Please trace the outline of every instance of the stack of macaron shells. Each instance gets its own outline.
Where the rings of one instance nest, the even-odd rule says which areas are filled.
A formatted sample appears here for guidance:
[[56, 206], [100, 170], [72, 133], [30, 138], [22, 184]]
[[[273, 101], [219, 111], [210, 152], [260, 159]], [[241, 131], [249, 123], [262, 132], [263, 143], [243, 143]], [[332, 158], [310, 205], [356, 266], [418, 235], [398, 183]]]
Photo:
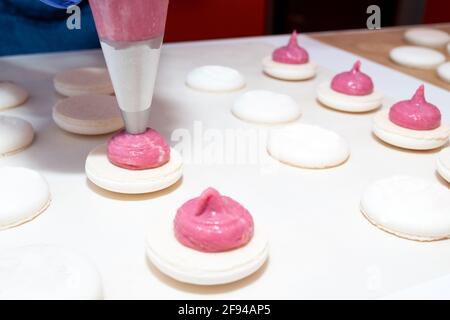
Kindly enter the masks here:
[[255, 222], [250, 212], [234, 199], [222, 195], [213, 188], [207, 188], [201, 195], [186, 202], [177, 211], [175, 216], [167, 213], [162, 214], [157, 223], [153, 223], [147, 237], [147, 257], [161, 272], [181, 282], [199, 285], [215, 285], [233, 282], [248, 276], [258, 270], [268, 258], [269, 251], [267, 234]]
[[115, 132], [123, 127], [123, 123], [116, 97], [112, 95], [114, 91], [107, 69], [99, 67], [85, 67], [65, 70], [55, 75], [53, 82], [56, 91], [60, 94], [68, 97], [57, 102], [53, 108], [53, 118], [56, 124], [62, 129], [71, 133], [83, 135], [101, 135]]
[[294, 31], [291, 36], [288, 45], [276, 49], [271, 55], [264, 58], [262, 62], [264, 73], [276, 79], [292, 81], [305, 80], [313, 78], [316, 74], [317, 67], [315, 63], [310, 61], [309, 55], [307, 51], [299, 45], [296, 31]]
[[361, 63], [358, 59], [354, 64], [351, 70], [340, 73], [333, 77], [332, 82], [325, 82], [320, 85], [317, 90], [317, 97], [320, 102], [326, 106], [333, 109], [346, 112], [366, 112], [374, 110], [378, 108], [382, 105], [383, 95], [374, 89], [374, 85], [371, 77], [361, 71]]
[[123, 122], [117, 100], [114, 96], [94, 94], [83, 95], [75, 96], [60, 100], [54, 105], [52, 115], [55, 122], [60, 128], [68, 132], [83, 135], [101, 135], [117, 131], [123, 127]]
[[111, 137], [107, 144], [100, 145], [92, 150], [86, 159], [85, 168], [86, 173], [91, 182], [104, 189], [114, 192], [129, 194], [138, 194], [154, 192], [164, 189], [174, 184], [181, 178], [183, 165], [182, 157], [175, 149], [171, 149], [161, 134], [154, 129], [148, 128], [143, 134], [130, 134], [123, 129]]
[[422, 84], [417, 90], [411, 99], [399, 101], [388, 109], [383, 110], [376, 114], [374, 121], [373, 131], [376, 136], [387, 143], [401, 148], [417, 150], [428, 150], [441, 147], [447, 143], [450, 135], [450, 127], [441, 121], [441, 113], [438, 107], [428, 102], [425, 97], [424, 88]]
[[61, 95], [69, 97], [90, 94], [101, 94], [110, 95], [114, 93], [113, 86], [107, 69], [99, 67], [85, 67], [81, 68], [69, 69], [56, 74], [53, 81], [55, 89]]

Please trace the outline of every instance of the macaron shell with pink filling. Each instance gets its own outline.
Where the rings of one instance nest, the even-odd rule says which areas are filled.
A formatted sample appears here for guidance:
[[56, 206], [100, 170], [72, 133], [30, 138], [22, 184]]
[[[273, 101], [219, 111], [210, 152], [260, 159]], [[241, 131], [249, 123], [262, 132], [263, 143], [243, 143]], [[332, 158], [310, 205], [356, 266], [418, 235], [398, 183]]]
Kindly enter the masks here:
[[175, 237], [173, 227], [173, 220], [176, 213], [161, 212], [155, 219], [150, 226], [146, 243], [146, 249], [148, 260], [163, 273], [168, 276], [178, 281], [191, 284], [200, 285], [219, 285], [234, 282], [244, 278], [254, 273], [264, 264], [267, 259], [269, 254], [268, 235], [262, 227], [255, 221], [255, 225], [254, 234], [251, 240], [244, 246], [234, 250], [217, 253], [208, 253], [195, 250], [182, 245]]
[[331, 82], [327, 81], [319, 85], [317, 89], [317, 98], [321, 103], [330, 108], [341, 111], [353, 113], [368, 112], [377, 109], [382, 105], [383, 101], [383, 94], [375, 90], [371, 94], [363, 96], [354, 96], [341, 93], [336, 91], [331, 88]]
[[383, 109], [375, 115], [374, 119], [373, 132], [380, 139], [387, 143], [401, 148], [415, 150], [432, 150], [443, 146], [448, 143], [450, 134], [450, 127], [443, 123], [439, 128], [432, 130], [413, 130], [401, 127], [393, 123], [389, 118], [389, 109]]
[[89, 154], [86, 160], [85, 167], [86, 174], [90, 181], [101, 188], [109, 191], [126, 194], [140, 194], [154, 192], [164, 189], [176, 183], [182, 177], [183, 165], [182, 157], [175, 149], [171, 149], [171, 156], [169, 162], [160, 167], [151, 169], [141, 170], [131, 170], [118, 167], [111, 163], [107, 156], [107, 145], [103, 144], [93, 149]]
[[266, 56], [262, 61], [263, 69], [264, 73], [272, 77], [280, 80], [293, 81], [307, 80], [315, 77], [317, 70], [317, 66], [314, 62], [310, 62], [303, 64], [289, 64], [281, 63], [274, 61], [271, 56]]

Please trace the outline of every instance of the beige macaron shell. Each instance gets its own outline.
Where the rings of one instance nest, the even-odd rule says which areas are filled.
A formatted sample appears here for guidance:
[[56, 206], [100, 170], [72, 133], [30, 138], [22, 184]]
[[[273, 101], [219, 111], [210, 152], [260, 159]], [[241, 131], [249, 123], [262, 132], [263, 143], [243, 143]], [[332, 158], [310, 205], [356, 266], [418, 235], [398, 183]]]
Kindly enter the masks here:
[[27, 91], [19, 85], [9, 82], [4, 82], [0, 81], [0, 110], [15, 107], [20, 105], [24, 103], [28, 99], [29, 95]]
[[0, 170], [0, 202], [2, 205], [0, 212], [0, 230], [9, 228], [20, 225], [31, 220], [43, 212], [48, 206], [50, 202], [50, 194], [49, 187], [45, 179], [38, 173], [32, 170], [20, 167], [2, 167]]
[[34, 138], [34, 131], [32, 125], [27, 121], [17, 117], [7, 116], [0, 116], [0, 132], [1, 136], [0, 143], [0, 156], [9, 155], [20, 151], [24, 149], [29, 146], [32, 142]]
[[111, 163], [107, 156], [107, 145], [103, 144], [93, 149], [89, 154], [86, 160], [85, 167], [86, 174], [90, 181], [102, 188], [109, 191], [126, 194], [140, 194], [154, 192], [164, 189], [176, 183], [182, 177], [183, 165], [182, 157], [175, 149], [171, 149], [171, 154], [169, 162], [160, 167], [151, 169], [139, 170], [132, 170], [121, 168]]
[[373, 91], [371, 94], [362, 96], [354, 96], [341, 93], [336, 91], [331, 88], [331, 82], [327, 81], [319, 85], [317, 89], [317, 97], [319, 101], [323, 104], [328, 107], [336, 110], [354, 113], [362, 112], [366, 112], [374, 110], [378, 108], [382, 105], [383, 99], [383, 95], [377, 91]]
[[282, 80], [291, 81], [307, 80], [313, 78], [316, 74], [317, 70], [317, 66], [314, 62], [310, 62], [303, 64], [289, 64], [281, 63], [274, 61], [271, 56], [267, 56], [262, 60], [263, 70], [266, 74], [274, 78]]
[[100, 95], [84, 95], [66, 98], [57, 102], [53, 109], [53, 118], [56, 124], [62, 129], [72, 133], [87, 135], [97, 135], [111, 133], [123, 127], [123, 122], [117, 101], [114, 96]]
[[108, 95], [114, 93], [114, 91], [108, 71], [106, 68], [98, 68], [92, 67], [90, 68], [82, 68], [66, 70], [57, 74], [54, 78], [54, 85], [57, 92], [65, 96], [75, 96], [89, 94], [104, 94]]
[[441, 126], [433, 130], [413, 130], [401, 127], [393, 123], [389, 118], [389, 109], [384, 109], [377, 113], [374, 118], [373, 132], [377, 137], [386, 142], [395, 146], [407, 149], [418, 150], [428, 150], [438, 148], [446, 144], [450, 135], [450, 128], [445, 124], [441, 124]]
[[240, 248], [226, 252], [210, 253], [198, 251], [183, 245], [175, 238], [173, 227], [173, 220], [175, 216], [175, 212], [171, 213], [164, 212], [159, 215], [151, 225], [147, 238], [147, 257], [160, 271], [178, 281], [191, 284], [200, 285], [217, 285], [234, 282], [246, 277], [255, 272], [262, 266], [267, 259], [269, 254], [268, 235], [255, 221], [255, 230], [252, 239], [244, 246]]

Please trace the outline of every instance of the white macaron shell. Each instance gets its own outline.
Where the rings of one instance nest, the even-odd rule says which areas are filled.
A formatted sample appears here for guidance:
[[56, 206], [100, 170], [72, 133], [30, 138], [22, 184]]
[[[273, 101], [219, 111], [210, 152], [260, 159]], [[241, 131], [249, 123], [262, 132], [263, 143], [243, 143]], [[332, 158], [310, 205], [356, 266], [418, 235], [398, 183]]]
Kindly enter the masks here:
[[243, 76], [237, 70], [227, 67], [215, 65], [207, 65], [195, 69], [189, 72], [186, 79], [186, 83], [190, 88], [202, 91], [217, 92], [227, 92], [242, 89], [245, 85], [245, 81]]
[[421, 27], [419, 28], [412, 28], [406, 31], [404, 35], [405, 40], [410, 43], [415, 45], [436, 48], [440, 48], [445, 46], [450, 40], [450, 35], [446, 32], [438, 29], [426, 28]]
[[413, 68], [422, 69], [435, 69], [439, 65], [445, 61], [445, 56], [440, 52], [433, 49], [415, 46], [403, 46], [394, 48], [390, 52], [390, 58], [395, 62], [400, 65]]
[[439, 153], [437, 161], [437, 170], [442, 177], [447, 181], [450, 183], [450, 148], [445, 148]]
[[0, 131], [1, 135], [0, 144], [0, 156], [9, 154], [17, 152], [25, 148], [31, 144], [33, 140], [34, 136], [34, 130], [31, 124], [27, 121], [20, 118], [8, 116], [0, 116]]
[[29, 95], [27, 91], [19, 85], [9, 82], [4, 82], [0, 81], [0, 110], [14, 107], [18, 106], [24, 103], [28, 99]]
[[0, 167], [0, 201], [1, 205], [0, 216], [0, 230], [19, 225], [32, 219], [44, 211], [50, 203], [50, 194], [49, 187], [45, 179], [38, 173], [32, 170], [20, 167]]
[[314, 125], [300, 124], [294, 124], [286, 126], [271, 130], [267, 142], [267, 150], [272, 157], [284, 163], [294, 166], [306, 168], [325, 168], [337, 166], [345, 162], [351, 153], [348, 144], [344, 139], [334, 132]]
[[236, 100], [232, 108], [232, 113], [237, 117], [243, 120], [251, 122], [267, 124], [273, 124], [290, 122], [295, 120], [301, 116], [301, 109], [294, 99], [287, 95], [286, 95], [264, 90], [253, 90], [245, 93]]
[[101, 278], [96, 268], [89, 259], [80, 254], [64, 248], [50, 245], [32, 245], [15, 248], [0, 252], [0, 299], [51, 300], [94, 300], [103, 298], [103, 292]]
[[419, 240], [434, 240], [446, 238], [450, 236], [450, 191], [446, 188], [438, 184], [414, 177], [404, 176], [395, 176], [377, 181], [369, 186], [363, 194], [361, 202], [361, 209], [368, 219], [374, 224], [385, 230], [410, 239]]
[[441, 79], [449, 83], [450, 83], [450, 62], [448, 62], [441, 64], [437, 69], [437, 73]]

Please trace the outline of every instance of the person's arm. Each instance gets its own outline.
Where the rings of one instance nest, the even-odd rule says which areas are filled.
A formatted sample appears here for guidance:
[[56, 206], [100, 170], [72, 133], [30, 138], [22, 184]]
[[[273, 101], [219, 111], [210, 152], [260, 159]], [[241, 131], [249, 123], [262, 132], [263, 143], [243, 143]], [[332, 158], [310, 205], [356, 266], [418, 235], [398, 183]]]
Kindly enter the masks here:
[[83, 1], [78, 5], [81, 9], [81, 29], [68, 30], [66, 23], [71, 14], [67, 14], [65, 9], [58, 9], [47, 5], [40, 1], [32, 0], [2, 0], [0, 3], [0, 29], [9, 31], [3, 32], [0, 38], [0, 56], [5, 55], [23, 54], [45, 52], [98, 48], [99, 44], [97, 35], [90, 8], [87, 1]]
[[39, 0], [42, 2], [50, 6], [61, 9], [65, 9], [73, 5], [77, 5], [83, 0]]

